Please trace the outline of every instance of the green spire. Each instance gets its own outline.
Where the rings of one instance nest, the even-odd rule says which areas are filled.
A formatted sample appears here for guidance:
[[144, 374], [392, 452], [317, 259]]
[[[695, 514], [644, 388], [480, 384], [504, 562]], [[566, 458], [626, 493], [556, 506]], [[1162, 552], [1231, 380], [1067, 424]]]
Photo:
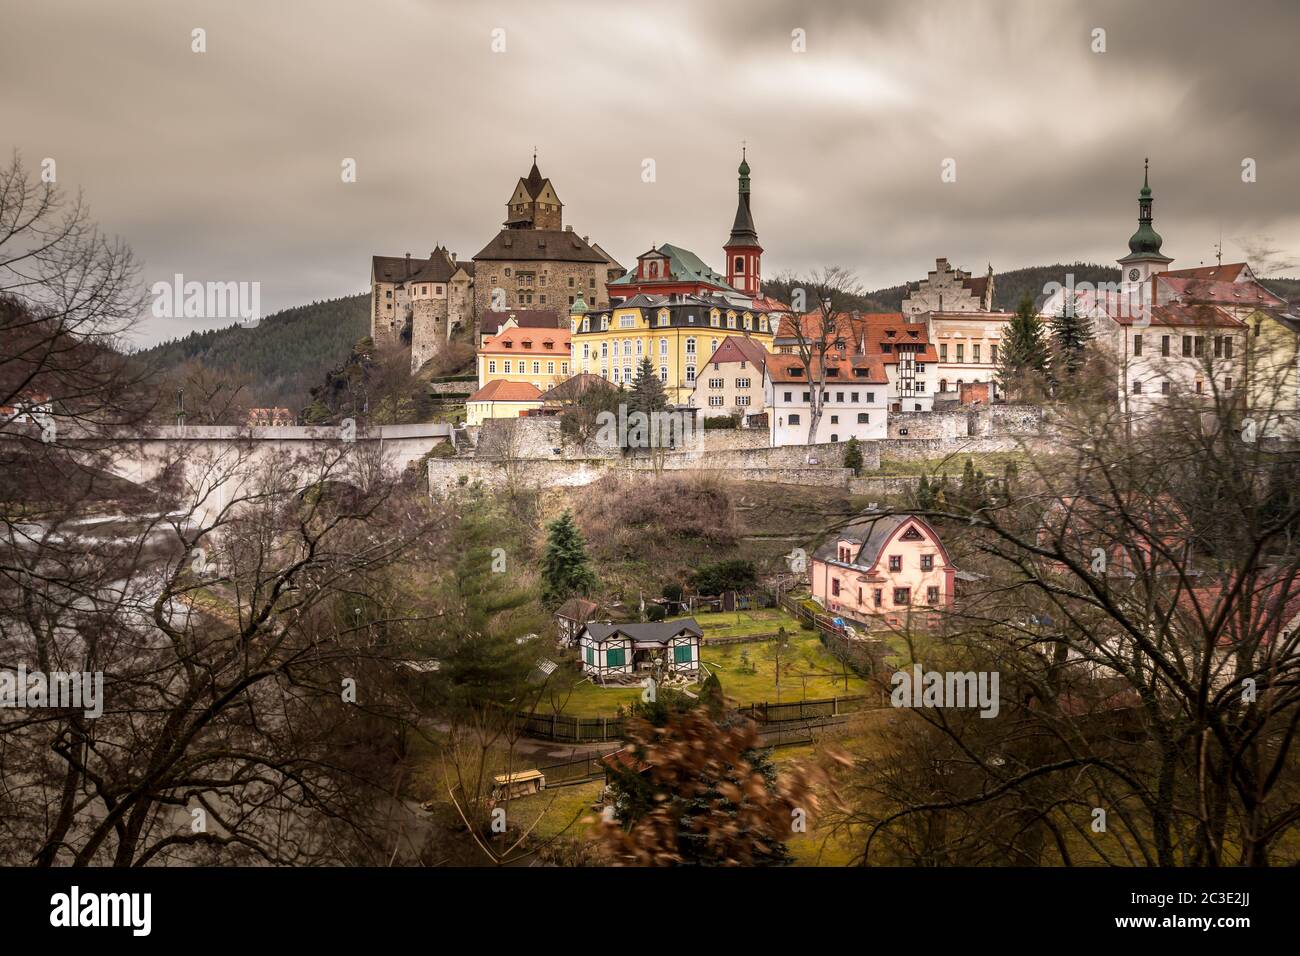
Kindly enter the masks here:
[[739, 180], [739, 190], [742, 194], [750, 192], [750, 168], [746, 159], [746, 147], [742, 144], [742, 161], [738, 168]]
[[1161, 255], [1162, 239], [1152, 226], [1152, 193], [1149, 183], [1149, 160], [1144, 160], [1144, 183], [1139, 196], [1139, 225], [1137, 230], [1129, 240], [1129, 248], [1132, 255]]
[[584, 300], [582, 291], [579, 289], [576, 295], [574, 304], [570, 308], [570, 314], [582, 314], [588, 312], [589, 308]]

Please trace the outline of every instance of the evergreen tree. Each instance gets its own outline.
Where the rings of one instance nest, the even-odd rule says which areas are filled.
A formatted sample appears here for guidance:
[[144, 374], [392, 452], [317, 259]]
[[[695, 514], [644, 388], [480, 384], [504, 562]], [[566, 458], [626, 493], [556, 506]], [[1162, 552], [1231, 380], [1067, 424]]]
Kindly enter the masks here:
[[566, 510], [561, 516], [547, 526], [548, 539], [542, 561], [542, 572], [543, 602], [553, 608], [575, 594], [589, 594], [597, 585], [597, 579], [589, 564], [585, 542], [570, 512]]
[[1061, 315], [1052, 318], [1050, 332], [1052, 348], [1051, 375], [1054, 383], [1059, 384], [1074, 378], [1083, 366], [1085, 358], [1085, 350], [1093, 338], [1093, 332], [1087, 320], [1067, 304], [1062, 307]]
[[1021, 300], [1016, 312], [1009, 325], [1006, 339], [1001, 350], [998, 384], [1004, 394], [1023, 395], [1033, 390], [1035, 385], [1041, 385], [1048, 366], [1048, 350], [1044, 338], [1042, 324], [1034, 310], [1033, 300], [1027, 293]]
[[629, 413], [640, 411], [648, 415], [664, 409], [668, 405], [664, 387], [649, 356], [643, 358], [639, 364], [628, 401]]
[[917, 493], [917, 504], [920, 511], [933, 510], [935, 502], [935, 495], [932, 489], [927, 475], [923, 473], [920, 478]]
[[859, 475], [863, 466], [863, 459], [861, 445], [855, 437], [849, 440], [845, 452], [843, 462], [844, 467], [852, 469], [855, 476]]

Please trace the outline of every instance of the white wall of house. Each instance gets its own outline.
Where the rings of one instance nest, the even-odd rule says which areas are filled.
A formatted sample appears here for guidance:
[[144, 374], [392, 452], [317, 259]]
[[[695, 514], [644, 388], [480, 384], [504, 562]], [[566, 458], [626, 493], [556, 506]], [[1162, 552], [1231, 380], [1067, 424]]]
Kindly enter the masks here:
[[[887, 438], [887, 385], [827, 381], [821, 419], [813, 443], [846, 442], [851, 438], [870, 440]], [[773, 383], [770, 379], [765, 382], [765, 400], [773, 446], [808, 444], [808, 426], [811, 420], [810, 402], [805, 398], [811, 388], [805, 383]]]

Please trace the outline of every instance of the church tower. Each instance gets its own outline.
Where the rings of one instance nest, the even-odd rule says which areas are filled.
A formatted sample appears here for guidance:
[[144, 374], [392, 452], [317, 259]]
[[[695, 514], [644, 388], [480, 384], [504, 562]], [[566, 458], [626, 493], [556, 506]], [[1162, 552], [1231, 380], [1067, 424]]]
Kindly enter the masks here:
[[1153, 274], [1164, 272], [1173, 259], [1161, 254], [1162, 239], [1152, 226], [1152, 192], [1149, 186], [1149, 161], [1144, 160], [1144, 183], [1139, 195], [1139, 221], [1138, 228], [1129, 241], [1129, 254], [1117, 260], [1122, 270], [1121, 285], [1130, 287], [1145, 284]]
[[730, 237], [724, 246], [727, 283], [737, 290], [754, 297], [761, 296], [761, 255], [763, 250], [758, 240], [750, 208], [750, 169], [742, 148], [742, 161], [739, 167], [738, 205]]
[[503, 225], [510, 229], [552, 230], [557, 232], [563, 228], [563, 207], [549, 179], [541, 175], [534, 152], [532, 167], [527, 177], [520, 178], [507, 205], [508, 216]]

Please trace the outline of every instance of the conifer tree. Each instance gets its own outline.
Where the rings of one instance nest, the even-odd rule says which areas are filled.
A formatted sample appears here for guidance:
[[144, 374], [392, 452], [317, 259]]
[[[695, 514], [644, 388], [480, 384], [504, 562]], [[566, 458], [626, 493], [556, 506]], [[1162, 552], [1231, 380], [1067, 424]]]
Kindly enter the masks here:
[[843, 462], [844, 467], [852, 469], [855, 476], [859, 475], [864, 464], [861, 445], [855, 437], [849, 440], [846, 447]]
[[638, 366], [628, 402], [630, 412], [640, 411], [648, 415], [666, 408], [667, 402], [665, 389], [648, 355], [642, 359]]
[[1015, 314], [1008, 327], [1006, 340], [1002, 347], [998, 383], [1003, 393], [1021, 396], [1033, 390], [1034, 386], [1041, 385], [1048, 366], [1048, 349], [1044, 340], [1042, 324], [1035, 313], [1032, 297], [1027, 294], [1022, 298]]
[[1084, 364], [1084, 351], [1094, 337], [1088, 321], [1067, 304], [1062, 307], [1061, 315], [1052, 318], [1050, 330], [1052, 349], [1051, 371], [1053, 382], [1059, 384], [1074, 378]]
[[584, 539], [573, 518], [571, 512], [566, 510], [561, 516], [547, 526], [548, 539], [542, 561], [542, 596], [544, 604], [554, 607], [575, 594], [589, 594], [597, 585], [597, 577], [590, 567]]

